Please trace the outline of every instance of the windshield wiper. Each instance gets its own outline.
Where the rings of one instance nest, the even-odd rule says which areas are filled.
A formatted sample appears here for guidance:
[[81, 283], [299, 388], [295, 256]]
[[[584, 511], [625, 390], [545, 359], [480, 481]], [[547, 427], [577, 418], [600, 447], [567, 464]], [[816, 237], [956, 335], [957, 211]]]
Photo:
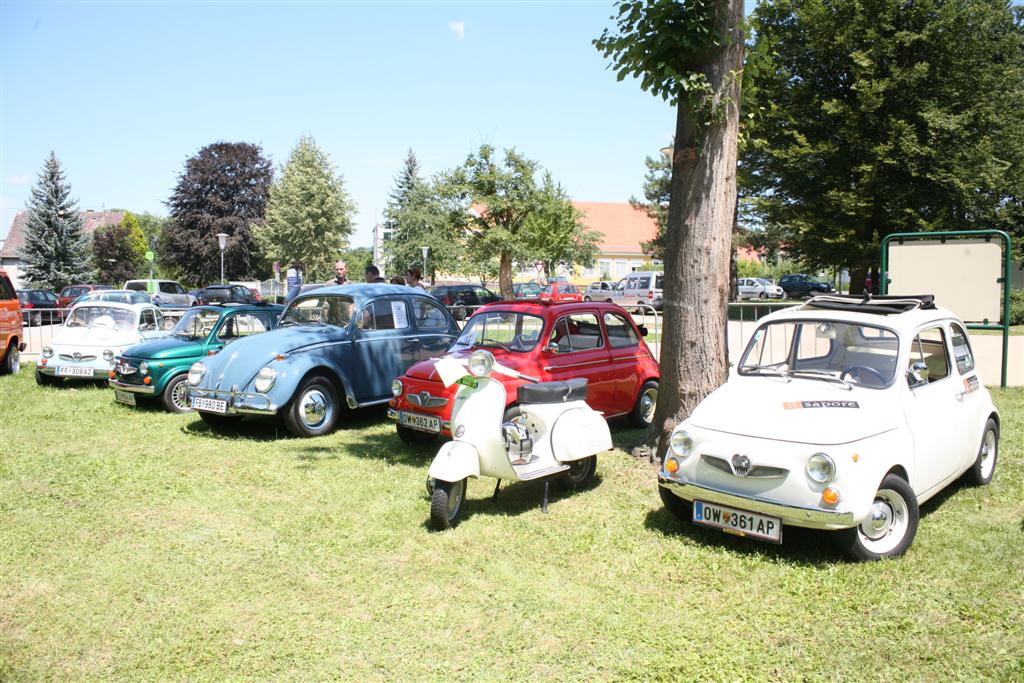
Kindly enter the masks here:
[[480, 345], [483, 345], [484, 342], [490, 342], [497, 345], [501, 348], [506, 351], [511, 351], [511, 349], [502, 342], [497, 340], [485, 337], [480, 340]]
[[788, 382], [791, 378], [787, 371], [773, 365], [756, 365], [752, 366], [744, 366], [740, 368], [740, 372], [761, 374], [762, 371], [767, 371], [763, 374], [770, 374], [785, 378]]
[[799, 370], [791, 370], [790, 374], [794, 376], [803, 377], [810, 377], [823, 379], [842, 384], [847, 390], [852, 390], [852, 386], [848, 381], [836, 376], [829, 371], [810, 369], [801, 369]]

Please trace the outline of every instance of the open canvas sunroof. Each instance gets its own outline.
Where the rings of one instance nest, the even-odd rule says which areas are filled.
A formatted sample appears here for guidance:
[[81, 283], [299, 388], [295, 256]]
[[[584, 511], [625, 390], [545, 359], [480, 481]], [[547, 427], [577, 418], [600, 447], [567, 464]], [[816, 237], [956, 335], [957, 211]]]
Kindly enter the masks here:
[[884, 315], [901, 313], [917, 309], [930, 310], [935, 308], [934, 295], [866, 295], [823, 295], [814, 297], [804, 304], [804, 308], [815, 308], [829, 310], [858, 312]]

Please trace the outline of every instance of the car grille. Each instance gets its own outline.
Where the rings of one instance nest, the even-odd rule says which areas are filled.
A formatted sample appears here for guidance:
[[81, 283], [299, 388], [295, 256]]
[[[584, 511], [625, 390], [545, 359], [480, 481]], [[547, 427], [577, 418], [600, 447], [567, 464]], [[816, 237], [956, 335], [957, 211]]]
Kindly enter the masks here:
[[732, 475], [750, 478], [784, 478], [789, 474], [789, 469], [760, 465], [752, 465], [747, 469], [745, 474], [741, 474], [736, 471], [727, 459], [707, 454], [702, 454], [701, 459], [710, 466]]
[[418, 406], [430, 408], [437, 408], [446, 406], [449, 402], [447, 398], [433, 396], [426, 391], [416, 393], [409, 393], [406, 398], [411, 403]]
[[95, 360], [98, 357], [94, 355], [80, 355], [76, 357], [71, 354], [59, 354], [59, 358], [62, 360], [74, 362], [86, 362]]

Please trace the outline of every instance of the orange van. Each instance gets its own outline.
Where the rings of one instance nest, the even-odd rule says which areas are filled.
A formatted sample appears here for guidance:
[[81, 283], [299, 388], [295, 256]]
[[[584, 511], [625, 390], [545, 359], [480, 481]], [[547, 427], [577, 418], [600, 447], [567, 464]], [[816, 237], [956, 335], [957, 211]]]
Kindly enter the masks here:
[[0, 341], [3, 355], [0, 361], [0, 374], [17, 373], [20, 368], [20, 353], [26, 348], [23, 339], [23, 323], [18, 296], [8, 275], [4, 270], [0, 270]]

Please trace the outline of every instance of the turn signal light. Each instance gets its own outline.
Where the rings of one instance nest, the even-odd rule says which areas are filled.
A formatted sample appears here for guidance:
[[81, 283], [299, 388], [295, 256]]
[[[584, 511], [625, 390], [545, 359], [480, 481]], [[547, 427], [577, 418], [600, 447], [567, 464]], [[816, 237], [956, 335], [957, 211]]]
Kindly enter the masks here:
[[42, 358], [39, 360], [39, 364], [43, 366], [47, 365], [47, 360], [46, 358]]
[[822, 499], [824, 503], [831, 506], [836, 505], [839, 501], [841, 497], [839, 491], [832, 487], [827, 487], [822, 494]]
[[147, 376], [143, 378], [143, 383], [147, 385], [151, 384], [152, 380], [151, 377]]
[[115, 379], [116, 377], [116, 372], [113, 370], [111, 370], [108, 374], [109, 379]]
[[669, 474], [673, 474], [677, 472], [679, 468], [679, 462], [676, 458], [669, 457], [666, 461], [665, 465], [665, 469]]
[[280, 361], [285, 359], [286, 357], [286, 356], [279, 354], [274, 359]]

